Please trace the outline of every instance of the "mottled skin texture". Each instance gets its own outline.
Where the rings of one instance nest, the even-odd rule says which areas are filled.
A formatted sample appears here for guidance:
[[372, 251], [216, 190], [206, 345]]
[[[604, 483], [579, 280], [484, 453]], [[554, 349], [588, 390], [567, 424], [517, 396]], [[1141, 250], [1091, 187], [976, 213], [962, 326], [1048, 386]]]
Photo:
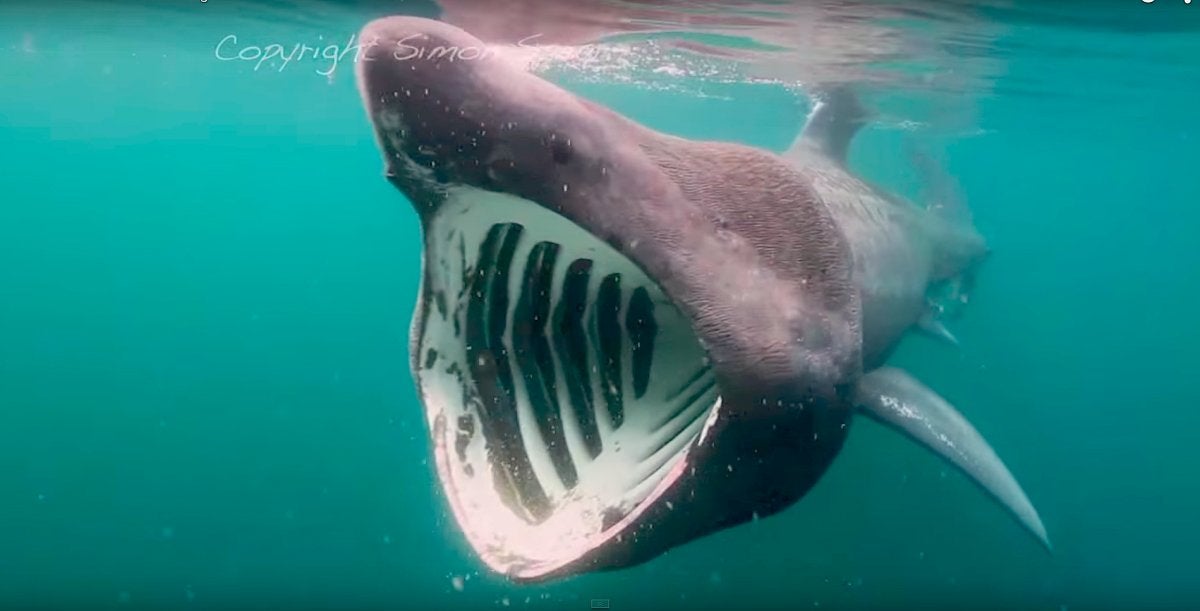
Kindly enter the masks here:
[[[924, 250], [903, 244], [909, 228], [902, 223], [891, 233], [841, 227], [858, 209], [832, 206], [827, 196], [847, 187], [821, 187], [821, 179], [773, 154], [737, 144], [687, 141], [655, 132], [492, 57], [467, 59], [445, 49], [483, 48], [481, 41], [450, 25], [416, 18], [388, 18], [369, 23], [361, 38], [372, 46], [358, 64], [360, 89], [383, 153], [387, 177], [413, 202], [424, 221], [436, 213], [445, 186], [463, 185], [516, 195], [562, 215], [621, 252], [653, 278], [690, 321], [713, 366], [724, 401], [717, 422], [689, 456], [689, 468], [623, 535], [556, 566], [535, 566], [513, 578], [532, 581], [591, 569], [627, 566], [715, 530], [779, 511], [803, 496], [823, 474], [845, 439], [851, 414], [849, 395], [864, 366], [863, 308], [855, 276], [874, 281], [897, 270], [852, 253], [855, 240], [879, 241], [879, 253], [924, 257]], [[867, 303], [867, 330], [888, 329], [866, 343], [870, 354], [886, 352], [909, 313], [879, 326], [872, 319], [875, 306]], [[932, 264], [906, 275], [905, 299], [924, 291]], [[434, 53], [414, 56], [413, 47]]]

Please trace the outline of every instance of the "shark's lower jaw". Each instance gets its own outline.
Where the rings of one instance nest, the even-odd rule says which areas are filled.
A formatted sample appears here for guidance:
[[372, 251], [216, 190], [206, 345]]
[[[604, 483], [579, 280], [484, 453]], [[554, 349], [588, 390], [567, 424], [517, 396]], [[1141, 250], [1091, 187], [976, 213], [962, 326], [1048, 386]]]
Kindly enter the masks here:
[[513, 197], [464, 187], [451, 189], [436, 211], [425, 219], [425, 253], [421, 302], [414, 325], [413, 365], [430, 426], [439, 478], [460, 526], [474, 549], [493, 570], [518, 578], [532, 579], [578, 560], [611, 539], [627, 534], [658, 495], [680, 476], [688, 452], [715, 418], [721, 397], [706, 355], [687, 320], [638, 266], [580, 227], [534, 203]]

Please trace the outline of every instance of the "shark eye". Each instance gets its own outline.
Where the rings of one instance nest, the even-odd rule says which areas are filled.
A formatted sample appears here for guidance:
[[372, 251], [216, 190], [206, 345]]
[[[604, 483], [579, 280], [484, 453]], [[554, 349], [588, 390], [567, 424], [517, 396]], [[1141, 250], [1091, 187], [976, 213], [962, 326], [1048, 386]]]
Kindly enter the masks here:
[[489, 179], [493, 181], [499, 182], [515, 168], [515, 162], [512, 158], [506, 157], [500, 157], [488, 161], [486, 165], [486, 173]]

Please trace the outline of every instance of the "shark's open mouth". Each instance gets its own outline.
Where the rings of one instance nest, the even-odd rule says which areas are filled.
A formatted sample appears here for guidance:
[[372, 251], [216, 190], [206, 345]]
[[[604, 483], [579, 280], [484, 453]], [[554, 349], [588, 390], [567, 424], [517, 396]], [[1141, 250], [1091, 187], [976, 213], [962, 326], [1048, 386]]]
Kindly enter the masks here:
[[413, 363], [431, 427], [441, 481], [461, 527], [491, 568], [507, 573], [538, 572], [572, 560], [625, 529], [649, 501], [678, 474], [672, 474], [719, 406], [718, 388], [707, 358], [687, 320], [647, 275], [616, 250], [569, 221], [536, 204], [511, 196], [463, 187], [453, 189], [426, 222], [423, 301], [414, 330], [418, 343]]

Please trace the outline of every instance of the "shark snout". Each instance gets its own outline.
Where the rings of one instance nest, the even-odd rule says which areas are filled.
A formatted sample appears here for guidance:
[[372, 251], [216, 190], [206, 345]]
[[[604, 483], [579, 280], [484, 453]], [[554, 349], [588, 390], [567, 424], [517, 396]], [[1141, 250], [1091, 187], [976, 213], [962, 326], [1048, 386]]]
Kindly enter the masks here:
[[365, 49], [356, 67], [360, 92], [368, 117], [375, 126], [377, 139], [384, 152], [389, 176], [398, 177], [412, 189], [432, 191], [448, 184], [481, 184], [487, 177], [486, 159], [494, 156], [494, 120], [489, 109], [496, 104], [496, 90], [480, 76], [495, 68], [491, 51], [483, 42], [461, 30], [440, 22], [413, 17], [391, 17], [372, 21], [361, 30], [360, 36]]
[[440, 99], [444, 103], [447, 97], [472, 80], [470, 74], [474, 69], [472, 62], [485, 61], [488, 53], [486, 45], [469, 34], [442, 23], [418, 18], [394, 17], [379, 19], [368, 23], [360, 32], [363, 49], [360, 60], [356, 65], [359, 86], [364, 99], [375, 105], [385, 104], [392, 108], [417, 107]]

